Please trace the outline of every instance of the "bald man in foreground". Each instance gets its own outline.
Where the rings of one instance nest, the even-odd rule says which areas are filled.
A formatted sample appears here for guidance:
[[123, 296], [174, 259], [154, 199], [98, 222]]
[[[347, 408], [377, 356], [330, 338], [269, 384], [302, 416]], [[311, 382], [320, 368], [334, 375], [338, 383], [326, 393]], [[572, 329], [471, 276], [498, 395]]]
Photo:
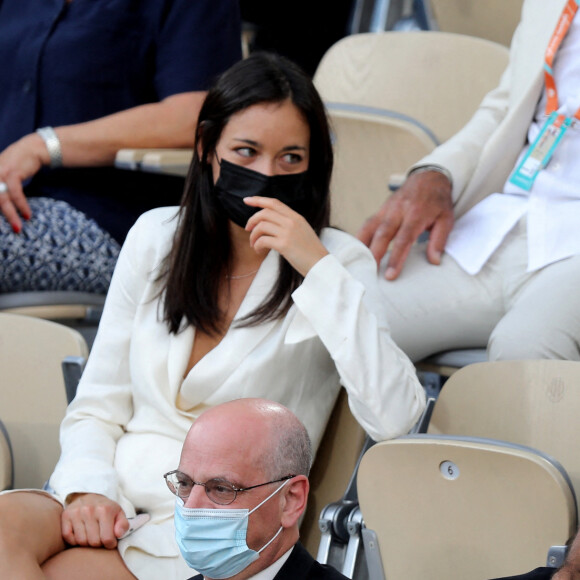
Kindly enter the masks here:
[[182, 555], [189, 565], [200, 573], [189, 580], [229, 579], [290, 580], [300, 579], [345, 580], [344, 576], [329, 566], [321, 565], [313, 559], [299, 542], [298, 521], [305, 509], [309, 488], [308, 476], [312, 460], [310, 439], [303, 425], [292, 412], [280, 404], [261, 399], [239, 399], [211, 408], [195, 421], [185, 440], [178, 469], [165, 475], [169, 489], [177, 496], [175, 514], [176, 536]]

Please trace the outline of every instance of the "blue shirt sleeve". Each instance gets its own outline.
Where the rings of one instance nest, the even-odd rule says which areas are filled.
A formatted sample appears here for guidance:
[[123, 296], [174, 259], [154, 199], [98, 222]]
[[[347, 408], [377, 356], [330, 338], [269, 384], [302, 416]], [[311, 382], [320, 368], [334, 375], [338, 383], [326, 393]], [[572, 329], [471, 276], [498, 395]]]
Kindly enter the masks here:
[[213, 79], [241, 58], [241, 28], [239, 4], [238, 0], [172, 0], [161, 24], [157, 51], [155, 83], [160, 100], [173, 94], [195, 90], [207, 90]]
[[0, 150], [41, 125], [55, 126], [81, 123], [147, 103], [159, 101], [173, 94], [207, 89], [213, 79], [241, 58], [241, 26], [238, 0], [75, 0], [71, 3], [43, 0], [0, 0], [0, 62], [4, 63], [0, 87]]

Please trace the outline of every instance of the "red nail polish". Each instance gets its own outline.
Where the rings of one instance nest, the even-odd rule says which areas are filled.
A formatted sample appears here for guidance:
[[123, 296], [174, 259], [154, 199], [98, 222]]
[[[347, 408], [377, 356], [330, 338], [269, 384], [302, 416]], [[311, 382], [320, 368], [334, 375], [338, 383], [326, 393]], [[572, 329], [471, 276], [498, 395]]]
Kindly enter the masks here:
[[12, 228], [15, 234], [16, 233], [20, 233], [21, 229], [21, 227], [15, 224], [12, 224]]

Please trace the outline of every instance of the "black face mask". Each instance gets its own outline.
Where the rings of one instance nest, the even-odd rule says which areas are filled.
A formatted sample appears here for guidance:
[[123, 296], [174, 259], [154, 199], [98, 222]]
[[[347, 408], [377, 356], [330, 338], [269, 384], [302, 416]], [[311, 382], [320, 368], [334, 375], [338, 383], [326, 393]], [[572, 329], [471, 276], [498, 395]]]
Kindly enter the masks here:
[[295, 211], [302, 214], [311, 198], [312, 189], [306, 172], [294, 174], [268, 176], [222, 159], [220, 165], [220, 175], [215, 185], [215, 191], [218, 200], [227, 217], [241, 227], [245, 227], [250, 217], [261, 209], [246, 205], [243, 201], [244, 197], [260, 196], [278, 199]]

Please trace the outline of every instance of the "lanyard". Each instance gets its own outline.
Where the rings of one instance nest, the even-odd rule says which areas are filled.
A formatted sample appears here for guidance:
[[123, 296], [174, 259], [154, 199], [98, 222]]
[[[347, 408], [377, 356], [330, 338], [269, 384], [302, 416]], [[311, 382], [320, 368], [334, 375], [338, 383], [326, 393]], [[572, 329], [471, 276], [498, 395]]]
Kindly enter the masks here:
[[[561, 44], [569, 30], [573, 19], [578, 9], [578, 0], [568, 0], [568, 1], [561, 15], [555, 30], [549, 43], [546, 51], [544, 69], [546, 90], [547, 94], [546, 113], [548, 116], [558, 110], [558, 95], [552, 68], [555, 56]], [[558, 115], [555, 124], [560, 127], [565, 119], [565, 115]], [[580, 120], [580, 107], [573, 117]]]
[[[548, 165], [556, 148], [566, 132], [573, 122], [573, 118], [557, 113], [558, 107], [558, 96], [552, 68], [556, 54], [571, 26], [573, 20], [578, 10], [580, 0], [568, 0], [546, 50], [544, 69], [547, 100], [545, 113], [547, 118], [535, 140], [530, 146], [510, 177], [509, 181], [526, 191], [531, 191], [536, 178], [540, 172]], [[580, 108], [575, 113], [574, 118], [580, 120]]]

